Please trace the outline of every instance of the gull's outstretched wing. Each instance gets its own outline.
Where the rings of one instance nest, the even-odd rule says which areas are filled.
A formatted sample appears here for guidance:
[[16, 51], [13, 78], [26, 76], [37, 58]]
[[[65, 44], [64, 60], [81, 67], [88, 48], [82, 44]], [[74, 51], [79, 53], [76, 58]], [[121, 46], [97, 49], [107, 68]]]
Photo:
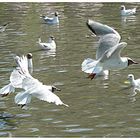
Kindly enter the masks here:
[[98, 59], [109, 49], [113, 47], [118, 44], [121, 38], [118, 32], [112, 28], [104, 24], [102, 24], [98, 22], [96, 22], [92, 20], [88, 20], [87, 23], [87, 25], [89, 28], [95, 35], [100, 37], [99, 42], [99, 44], [97, 48], [96, 55], [96, 59]]
[[50, 103], [55, 103], [57, 105], [62, 105], [69, 106], [65, 104], [64, 104], [57, 95], [56, 95], [47, 89], [49, 88], [44, 85], [43, 84], [40, 88], [39, 86], [37, 90], [35, 87], [33, 92], [31, 92], [32, 95], [41, 100], [46, 101]]
[[117, 59], [115, 60], [119, 59], [117, 60], [121, 59], [120, 56], [121, 58], [120, 54], [123, 48], [126, 47], [127, 43], [126, 42], [122, 42], [118, 44], [106, 51], [102, 56], [99, 61], [102, 62], [106, 61], [108, 59]]

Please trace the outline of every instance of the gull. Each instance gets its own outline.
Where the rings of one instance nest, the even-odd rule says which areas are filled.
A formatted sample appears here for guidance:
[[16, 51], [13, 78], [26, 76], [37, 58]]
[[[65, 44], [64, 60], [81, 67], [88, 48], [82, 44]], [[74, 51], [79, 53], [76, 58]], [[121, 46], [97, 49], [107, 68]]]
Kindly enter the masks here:
[[124, 5], [121, 5], [121, 15], [123, 16], [127, 16], [136, 14], [136, 8], [130, 9], [126, 9]]
[[133, 88], [133, 94], [134, 92], [133, 96], [137, 94], [136, 90], [140, 91], [140, 79], [134, 79], [134, 75], [133, 74], [129, 74], [128, 77], [128, 81], [129, 79], [130, 84]]
[[0, 26], [0, 32], [4, 32], [6, 29], [9, 23], [7, 23], [5, 24]]
[[[25, 70], [25, 66], [23, 69], [22, 66], [22, 58], [21, 61], [18, 61], [18, 65], [20, 66], [20, 69], [17, 69], [17, 70], [19, 74], [22, 78], [21, 77], [22, 83], [22, 89], [23, 87], [24, 91], [18, 93], [15, 97], [15, 103], [19, 105], [21, 105], [21, 107], [22, 107], [30, 103], [31, 101], [31, 97], [33, 96], [41, 100], [46, 101], [50, 103], [55, 103], [57, 105], [63, 105], [68, 107], [68, 105], [63, 103], [58, 96], [54, 94], [52, 90], [57, 90], [57, 88], [53, 86], [52, 85], [52, 89], [50, 91], [50, 86], [45, 85], [37, 79], [36, 79], [30, 75], [30, 72], [29, 74], [27, 67]], [[25, 56], [24, 59], [26, 58]], [[27, 62], [27, 59], [26, 60]]]
[[48, 24], [51, 25], [55, 24], [59, 24], [58, 12], [55, 12], [54, 15], [54, 17], [49, 17], [42, 15], [39, 17], [44, 19], [43, 20]]
[[125, 42], [120, 42], [121, 37], [120, 36], [118, 32], [112, 28], [106, 25], [92, 20], [88, 20], [87, 23], [87, 25], [92, 32], [93, 33], [100, 38], [99, 40], [99, 44], [96, 51], [96, 58], [95, 60], [90, 58], [85, 59], [82, 63], [81, 68], [82, 66], [82, 71], [89, 74], [89, 76], [88, 77], [92, 79], [96, 76], [102, 74], [102, 73], [109, 74], [109, 70], [118, 70], [126, 68], [130, 65], [133, 64], [139, 64], [131, 59], [132, 58], [126, 57], [121, 57], [120, 54], [123, 48], [126, 47], [127, 43]]
[[44, 50], [55, 50], [56, 48], [56, 44], [54, 40], [55, 38], [52, 36], [50, 36], [48, 42], [44, 43], [41, 41], [41, 37], [39, 37], [38, 42], [40, 48]]
[[[11, 93], [15, 92], [15, 88], [22, 88], [22, 82], [23, 76], [19, 75], [18, 71], [16, 70], [19, 69], [20, 65], [18, 64], [21, 62], [18, 62], [22, 60], [21, 59], [19, 56], [17, 56], [14, 58], [17, 65], [16, 69], [13, 70], [10, 76], [10, 83], [2, 88], [0, 90], [0, 94], [3, 98], [4, 97], [10, 94]], [[23, 58], [21, 68], [22, 69], [24, 70], [29, 69], [30, 72], [33, 68], [32, 58], [32, 54], [30, 53], [28, 53], [27, 56], [27, 60], [26, 62]]]
[[15, 88], [20, 88], [24, 90], [24, 91], [19, 92], [15, 97], [15, 103], [22, 107], [22, 108], [31, 102], [31, 97], [33, 96], [41, 100], [46, 101], [50, 103], [54, 103], [57, 105], [63, 105], [68, 107], [68, 105], [63, 103], [58, 96], [53, 93], [55, 90], [59, 90], [60, 92], [60, 89], [59, 89], [54, 86], [49, 85], [45, 85], [37, 79], [33, 78], [30, 74], [28, 70], [28, 60], [27, 56], [25, 56], [19, 57], [19, 56], [15, 58], [15, 60], [17, 65], [16, 70], [15, 68], [11, 74], [10, 79], [10, 84], [9, 84], [0, 90], [0, 95], [1, 93], [2, 97], [7, 95], [10, 93], [15, 91]]

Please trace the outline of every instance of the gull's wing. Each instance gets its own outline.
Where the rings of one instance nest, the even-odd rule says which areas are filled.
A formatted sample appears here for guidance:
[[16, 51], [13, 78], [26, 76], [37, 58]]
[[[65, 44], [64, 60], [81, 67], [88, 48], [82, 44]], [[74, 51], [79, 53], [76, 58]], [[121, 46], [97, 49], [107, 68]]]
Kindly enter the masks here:
[[23, 91], [18, 93], [15, 97], [15, 103], [19, 105], [25, 105], [31, 102], [31, 96], [28, 92], [28, 89], [27, 91]]
[[129, 9], [125, 10], [126, 14], [130, 15], [131, 14], [135, 14], [136, 12], [136, 8], [132, 8], [134, 9]]
[[89, 19], [88, 21], [87, 19], [87, 25], [92, 32], [97, 36], [101, 36], [112, 33], [113, 34], [118, 34], [119, 35], [116, 30], [115, 30], [107, 25], [94, 21]]
[[10, 76], [10, 81], [12, 85], [16, 88], [22, 88], [22, 84], [23, 80], [25, 77], [25, 76], [20, 74], [19, 71], [21, 69], [18, 68], [14, 70], [13, 71]]
[[99, 45], [97, 48], [96, 53], [96, 58], [98, 59], [108, 50], [112, 48], [118, 44], [120, 40], [120, 38], [115, 34], [109, 34], [105, 35], [101, 37], [100, 36]]
[[108, 59], [120, 59], [120, 54], [123, 48], [126, 47], [127, 43], [126, 42], [122, 42], [120, 43], [106, 51], [102, 56], [99, 61], [102, 62], [106, 61]]
[[48, 91], [48, 87], [45, 86], [47, 85], [42, 85], [42, 86], [35, 88], [31, 93], [32, 95], [41, 100], [46, 101], [50, 103], [55, 103], [57, 105], [62, 105], [69, 106], [65, 104], [64, 104], [57, 95], [56, 95], [49, 90]]
[[34, 87], [41, 87], [39, 86], [43, 85], [40, 81], [32, 77], [27, 77], [23, 79], [22, 84], [22, 88], [25, 90], [27, 90]]
[[92, 20], [88, 20], [87, 23], [87, 25], [89, 28], [95, 35], [100, 37], [99, 44], [97, 48], [96, 55], [96, 59], [98, 59], [109, 49], [113, 47], [118, 44], [121, 38], [118, 32], [112, 28], [104, 24], [102, 24], [98, 22], [96, 22]]
[[23, 55], [22, 57], [17, 56], [14, 58], [18, 67], [20, 67], [21, 71], [24, 73], [29, 73], [28, 68], [28, 62], [27, 57]]
[[47, 22], [52, 22], [53, 20], [53, 18], [46, 17], [43, 19]]

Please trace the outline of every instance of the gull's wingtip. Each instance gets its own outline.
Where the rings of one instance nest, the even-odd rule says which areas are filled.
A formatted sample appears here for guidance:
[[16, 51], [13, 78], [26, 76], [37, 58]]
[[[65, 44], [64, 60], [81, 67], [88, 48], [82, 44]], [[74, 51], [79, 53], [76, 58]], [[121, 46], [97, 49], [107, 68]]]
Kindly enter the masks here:
[[64, 106], [69, 107], [69, 105], [63, 103]]
[[96, 22], [90, 19], [87, 19], [86, 25], [87, 25], [90, 30], [91, 30], [94, 35], [96, 35], [96, 32], [94, 28], [94, 25]]

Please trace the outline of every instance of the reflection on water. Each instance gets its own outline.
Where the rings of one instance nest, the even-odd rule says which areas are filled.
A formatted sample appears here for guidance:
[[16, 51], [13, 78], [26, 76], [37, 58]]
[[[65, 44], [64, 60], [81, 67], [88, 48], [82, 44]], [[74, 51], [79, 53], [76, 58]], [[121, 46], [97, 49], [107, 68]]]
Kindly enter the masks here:
[[123, 26], [125, 26], [129, 23], [132, 23], [136, 21], [136, 16], [134, 15], [130, 15], [132, 16], [121, 16], [121, 21]]
[[[42, 102], [35, 98], [33, 98], [32, 102], [27, 110], [23, 110], [19, 107], [15, 105], [14, 100], [16, 93], [10, 95], [4, 98], [0, 98], [0, 136], [3, 137], [139, 137], [139, 125], [140, 121], [139, 104], [140, 97], [138, 93], [135, 97], [130, 95], [132, 89], [126, 89], [122, 90], [125, 86], [123, 83], [129, 73], [133, 73], [137, 76], [139, 76], [139, 65], [135, 66], [131, 66], [127, 69], [119, 71], [112, 71], [107, 79], [103, 79], [103, 76], [93, 80], [86, 79], [87, 75], [81, 71], [81, 63], [86, 57], [95, 58], [96, 48], [98, 43], [98, 39], [90, 34], [89, 30], [86, 25], [86, 20], [89, 18], [103, 23], [115, 28], [119, 32], [122, 37], [122, 41], [126, 41], [128, 44], [126, 48], [122, 51], [122, 55], [131, 57], [135, 60], [139, 60], [139, 23], [140, 18], [139, 14], [132, 17], [127, 17], [124, 20], [120, 15], [120, 7], [121, 3], [61, 3], [55, 2], [57, 3], [0, 3], [0, 12], [1, 24], [10, 21], [10, 23], [5, 32], [0, 34], [0, 55], [1, 59], [0, 66], [0, 88], [9, 83], [9, 76], [15, 66], [13, 59], [13, 55], [25, 55], [30, 51], [33, 55], [33, 63], [34, 65], [33, 76], [45, 84], [53, 84], [62, 90], [56, 93], [65, 103], [69, 104], [69, 108], [58, 106], [44, 102]], [[56, 51], [52, 52], [40, 50], [36, 42], [39, 36], [45, 39], [51, 35], [53, 35], [56, 39]], [[60, 26], [52, 26], [45, 24], [40, 18], [40, 14], [49, 15], [55, 11], [59, 11]], [[125, 3], [127, 5], [139, 6], [139, 3]]]

